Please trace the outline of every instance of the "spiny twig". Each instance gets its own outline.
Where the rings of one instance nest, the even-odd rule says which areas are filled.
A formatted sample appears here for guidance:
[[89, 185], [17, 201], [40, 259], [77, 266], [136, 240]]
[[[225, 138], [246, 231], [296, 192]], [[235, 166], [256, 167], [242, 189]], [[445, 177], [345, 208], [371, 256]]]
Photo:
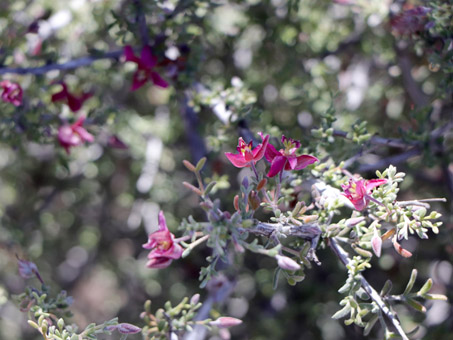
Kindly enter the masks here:
[[[397, 317], [389, 308], [382, 299], [378, 293], [360, 273], [359, 275], [361, 280], [361, 284], [363, 288], [370, 297], [378, 306], [382, 312], [391, 322], [403, 340], [409, 340], [405, 332], [401, 326], [400, 322]], [[343, 264], [346, 266], [349, 264], [350, 260], [346, 251], [336, 242], [335, 238], [329, 238], [329, 244], [331, 248]]]

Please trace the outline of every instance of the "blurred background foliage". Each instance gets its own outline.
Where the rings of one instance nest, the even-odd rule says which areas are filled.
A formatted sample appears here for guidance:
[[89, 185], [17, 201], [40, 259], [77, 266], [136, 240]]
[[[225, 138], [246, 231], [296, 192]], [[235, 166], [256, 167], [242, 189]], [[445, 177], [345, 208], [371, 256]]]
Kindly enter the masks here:
[[[231, 207], [240, 176], [222, 154], [235, 148], [239, 135], [249, 138], [258, 131], [300, 139], [305, 147], [319, 158], [331, 156], [336, 164], [347, 160], [350, 171], [369, 178], [392, 162], [408, 175], [398, 199], [448, 197], [448, 203], [434, 207], [444, 215], [440, 234], [422, 242], [412, 240], [403, 246], [415, 254], [411, 259], [402, 259], [389, 249], [374, 265], [376, 270], [367, 273], [367, 279], [378, 288], [390, 277], [401, 292], [413, 268], [418, 267], [420, 280], [433, 277], [437, 292], [452, 296], [453, 225], [451, 200], [453, 195], [451, 63], [446, 57], [451, 46], [451, 6], [447, 2], [287, 0], [257, 1], [142, 1], [155, 53], [165, 54], [173, 45], [190, 49], [186, 66], [168, 90], [148, 85], [135, 92], [129, 91], [133, 67], [116, 59], [102, 59], [89, 66], [67, 71], [52, 71], [42, 75], [7, 75], [2, 78], [18, 81], [25, 90], [26, 103], [18, 109], [0, 102], [2, 142], [0, 146], [0, 339], [39, 339], [38, 335], [27, 323], [11, 298], [23, 290], [25, 283], [17, 274], [15, 254], [35, 262], [53, 290], [66, 289], [74, 298], [74, 321], [83, 327], [90, 322], [101, 322], [118, 315], [121, 321], [138, 324], [143, 302], [149, 297], [156, 306], [199, 292], [198, 273], [209, 253], [199, 250], [165, 270], [145, 269], [146, 253], [141, 246], [156, 227], [158, 210], [164, 210], [170, 230], [176, 231], [181, 219], [190, 215], [202, 219], [196, 196], [183, 187], [182, 181], [191, 181], [191, 176], [181, 163], [183, 159], [197, 160], [206, 153], [209, 160], [203, 174], [219, 183], [216, 189], [224, 207]], [[282, 281], [273, 291], [273, 260], [248, 254], [230, 274], [237, 283], [234, 293], [218, 310], [245, 321], [231, 331], [233, 339], [362, 339], [361, 331], [330, 318], [338, 309], [339, 289], [347, 274], [330, 250], [318, 251], [322, 266], [310, 269], [304, 282], [292, 288]], [[134, 24], [136, 13], [130, 1], [105, 0], [91, 1], [3, 0], [0, 4], [0, 61], [3, 67], [33, 67], [121, 49], [126, 44], [140, 46], [140, 31]], [[58, 89], [55, 83], [63, 79], [75, 92], [92, 91], [94, 95], [81, 110], [88, 115], [87, 127], [96, 137], [96, 143], [73, 149], [68, 156], [55, 140], [56, 124], [61, 117], [73, 117], [66, 106], [49, 100]], [[433, 51], [432, 42], [417, 35], [403, 36], [393, 33], [389, 19], [404, 9], [421, 4], [435, 9], [445, 23], [438, 32], [445, 45]], [[426, 315], [411, 314], [422, 325], [417, 337], [429, 339], [453, 339], [453, 310], [450, 302], [432, 302]], [[417, 144], [416, 152], [405, 158], [407, 150], [370, 142], [368, 138], [357, 138], [368, 133]], [[113, 134], [129, 146], [126, 150], [111, 149], [106, 140]], [[410, 330], [415, 326], [402, 310], [403, 328]], [[334, 133], [331, 128], [351, 134]], [[376, 329], [372, 339], [381, 336]]]

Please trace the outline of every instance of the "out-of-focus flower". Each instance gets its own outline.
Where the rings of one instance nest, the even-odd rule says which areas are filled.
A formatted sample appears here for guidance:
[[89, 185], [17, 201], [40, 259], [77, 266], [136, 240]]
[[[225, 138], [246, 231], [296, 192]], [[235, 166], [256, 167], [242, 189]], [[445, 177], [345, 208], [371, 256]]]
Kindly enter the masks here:
[[297, 262], [286, 256], [278, 255], [276, 255], [275, 258], [277, 259], [277, 263], [280, 268], [291, 271], [295, 271], [300, 269], [300, 265]]
[[267, 160], [271, 163], [271, 167], [267, 175], [269, 177], [274, 177], [279, 173], [284, 170], [300, 170], [313, 163], [319, 160], [315, 157], [310, 155], [306, 155], [296, 156], [296, 151], [301, 145], [299, 141], [289, 138], [288, 138], [283, 135], [281, 139], [282, 143], [284, 144], [285, 148], [278, 151], [276, 149], [272, 144], [268, 144], [266, 149], [265, 156]]
[[371, 196], [371, 192], [374, 188], [383, 184], [387, 183], [387, 179], [382, 179], [364, 180], [362, 179], [358, 180], [350, 179], [348, 184], [342, 185], [342, 188], [344, 191], [343, 195], [351, 201], [355, 208], [359, 211], [363, 210], [368, 204], [370, 200], [373, 200]]
[[230, 317], [220, 317], [214, 321], [212, 321], [209, 323], [211, 326], [215, 326], [219, 328], [227, 328], [231, 327], [236, 326], [242, 323], [242, 320], [236, 318]]
[[94, 94], [85, 92], [83, 93], [79, 96], [77, 96], [69, 92], [67, 86], [63, 81], [59, 84], [62, 86], [62, 90], [52, 95], [51, 101], [54, 102], [61, 101], [65, 101], [66, 103], [73, 112], [79, 111], [85, 101], [90, 98]]
[[109, 147], [117, 149], [128, 149], [128, 147], [119, 137], [115, 135], [111, 135], [108, 139], [107, 144]]
[[36, 264], [30, 261], [23, 260], [21, 259], [16, 255], [18, 262], [18, 268], [19, 274], [22, 278], [27, 279], [31, 278], [35, 276], [37, 277], [42, 284], [44, 284], [44, 283], [40, 275], [37, 267]]
[[152, 54], [151, 46], [143, 46], [140, 57], [135, 56], [132, 46], [125, 46], [124, 50], [124, 54], [127, 61], [133, 62], [137, 64], [137, 69], [133, 76], [133, 81], [131, 91], [135, 91], [144, 85], [148, 81], [152, 81], [156, 85], [165, 88], [169, 86], [167, 82], [153, 69], [157, 66], [157, 57]]
[[254, 164], [258, 161], [263, 158], [267, 147], [269, 139], [269, 135], [266, 135], [264, 138], [262, 133], [259, 133], [263, 141], [259, 144], [253, 149], [252, 148], [253, 141], [251, 141], [247, 144], [241, 136], [239, 139], [237, 150], [239, 153], [235, 154], [228, 152], [225, 153], [226, 156], [233, 165], [239, 168], [250, 167], [252, 163]]
[[23, 92], [23, 91], [20, 85], [16, 83], [14, 83], [8, 80], [5, 80], [0, 82], [0, 86], [3, 90], [1, 97], [4, 102], [8, 102], [11, 103], [16, 106], [20, 106], [22, 102]]
[[419, 33], [425, 30], [428, 23], [428, 19], [427, 15], [432, 9], [422, 6], [418, 6], [412, 9], [403, 11], [403, 12], [393, 17], [390, 22], [392, 27], [394, 31], [401, 35], [407, 35]]
[[85, 117], [81, 116], [75, 123], [71, 125], [67, 124], [61, 126], [58, 131], [58, 140], [61, 146], [65, 148], [65, 149], [68, 154], [70, 153], [70, 148], [76, 146], [82, 145], [85, 142], [94, 142], [94, 137], [82, 126], [85, 120]]
[[173, 260], [182, 257], [183, 249], [178, 243], [174, 241], [174, 235], [168, 230], [163, 212], [160, 210], [158, 219], [159, 221], [159, 229], [155, 232], [151, 233], [147, 243], [143, 245], [143, 248], [152, 250], [151, 251], [148, 256], [147, 268], [165, 268], [169, 266]]

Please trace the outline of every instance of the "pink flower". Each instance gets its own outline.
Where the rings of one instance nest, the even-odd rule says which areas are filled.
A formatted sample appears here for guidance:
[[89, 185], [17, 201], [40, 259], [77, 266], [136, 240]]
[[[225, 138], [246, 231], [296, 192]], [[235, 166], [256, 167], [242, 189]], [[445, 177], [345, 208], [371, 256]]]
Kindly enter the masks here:
[[163, 211], [159, 211], [159, 229], [149, 235], [148, 243], [144, 244], [143, 248], [152, 250], [151, 251], [148, 256], [147, 268], [165, 268], [169, 266], [173, 260], [181, 257], [184, 249], [179, 244], [174, 241], [174, 235], [170, 233], [167, 227]]
[[85, 142], [94, 142], [94, 137], [82, 126], [85, 120], [85, 117], [81, 116], [75, 123], [71, 125], [66, 124], [61, 126], [58, 131], [58, 140], [61, 146], [65, 148], [65, 149], [68, 154], [70, 153], [70, 148], [76, 146], [82, 145]]
[[281, 140], [285, 147], [285, 149], [280, 149], [278, 152], [273, 145], [269, 144], [266, 149], [265, 156], [267, 160], [271, 163], [271, 167], [267, 175], [269, 177], [274, 177], [279, 173], [284, 170], [300, 170], [313, 163], [319, 160], [315, 157], [310, 155], [306, 155], [296, 156], [296, 151], [301, 145], [299, 141], [288, 138], [283, 135]]
[[70, 109], [74, 112], [79, 111], [82, 106], [84, 102], [85, 101], [91, 97], [92, 97], [92, 93], [83, 93], [79, 96], [77, 96], [69, 92], [67, 86], [64, 82], [63, 82], [59, 84], [62, 86], [62, 90], [60, 92], [53, 94], [51, 98], [52, 102], [62, 101], [66, 101], [66, 102]]
[[0, 82], [0, 87], [2, 87], [3, 91], [1, 95], [1, 97], [4, 102], [8, 102], [11, 103], [16, 106], [20, 106], [22, 102], [23, 92], [23, 91], [20, 85], [16, 83], [14, 83], [8, 80], [3, 80], [5, 81]]
[[393, 17], [390, 22], [392, 27], [394, 31], [401, 35], [408, 35], [422, 32], [428, 22], [427, 14], [432, 10], [426, 7], [418, 6], [412, 9], [407, 10]]
[[343, 195], [351, 201], [355, 208], [359, 211], [363, 210], [368, 204], [370, 200], [376, 201], [371, 197], [371, 190], [376, 187], [386, 183], [387, 181], [386, 179], [382, 179], [364, 180], [362, 179], [358, 180], [350, 179], [348, 184], [341, 186], [344, 191]]
[[156, 72], [153, 70], [157, 64], [157, 57], [152, 54], [151, 46], [144, 46], [141, 52], [140, 59], [135, 55], [133, 50], [131, 46], [125, 46], [124, 51], [126, 61], [130, 61], [136, 63], [138, 68], [134, 74], [133, 79], [131, 90], [134, 91], [138, 89], [144, 85], [148, 81], [152, 81], [156, 85], [165, 88], [169, 86], [167, 82]]
[[260, 135], [263, 141], [262, 143], [257, 145], [253, 150], [252, 147], [252, 141], [247, 144], [241, 136], [239, 139], [237, 150], [240, 153], [235, 154], [228, 152], [225, 153], [226, 156], [233, 165], [239, 168], [250, 167], [252, 162], [254, 164], [258, 161], [263, 158], [267, 147], [269, 139], [269, 135], [264, 136], [260, 131]]

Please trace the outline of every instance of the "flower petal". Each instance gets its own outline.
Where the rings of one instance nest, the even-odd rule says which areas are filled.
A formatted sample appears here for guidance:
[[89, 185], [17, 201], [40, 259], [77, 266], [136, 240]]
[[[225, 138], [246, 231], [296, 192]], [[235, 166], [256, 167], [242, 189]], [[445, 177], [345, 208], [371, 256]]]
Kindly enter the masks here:
[[269, 177], [273, 177], [283, 170], [287, 160], [288, 159], [284, 156], [276, 156], [273, 160], [271, 164], [271, 167], [267, 175]]
[[373, 179], [371, 180], [367, 180], [365, 184], [366, 192], [369, 193], [370, 193], [372, 189], [376, 187], [384, 184], [387, 183], [387, 179]]
[[155, 57], [152, 53], [152, 51], [150, 46], [145, 46], [142, 48], [140, 61], [143, 66], [148, 68], [151, 69], [156, 65], [157, 61], [157, 57]]
[[235, 154], [228, 152], [226, 152], [225, 155], [232, 164], [236, 167], [241, 168], [250, 166], [249, 164], [244, 158], [242, 154]]
[[140, 88], [141, 87], [149, 80], [147, 76], [144, 76], [143, 71], [142, 69], [138, 69], [134, 74], [133, 76], [133, 80], [131, 88], [131, 91], [134, 91]]
[[132, 46], [128, 45], [124, 47], [124, 54], [126, 58], [126, 61], [129, 61], [139, 63], [140, 59], [135, 56]]
[[278, 152], [272, 144], [267, 144], [267, 146], [265, 152], [265, 156], [266, 160], [272, 163], [273, 159], [276, 157], [281, 155], [280, 152]]
[[163, 212], [162, 209], [159, 213], [158, 217], [159, 231], [168, 231], [168, 227], [167, 226], [165, 217]]
[[152, 80], [155, 85], [164, 88], [166, 88], [170, 85], [156, 72], [151, 72], [151, 78]]
[[316, 157], [309, 155], [302, 155], [297, 157], [297, 165], [293, 168], [296, 170], [300, 170], [311, 164], [316, 162], [319, 161]]
[[163, 257], [158, 257], [160, 258], [153, 258], [148, 261], [146, 265], [149, 269], [150, 268], [160, 269], [168, 267], [171, 264], [172, 260], [173, 259]]
[[262, 159], [266, 151], [268, 145], [269, 137], [271, 136], [267, 135], [263, 138], [262, 132], [261, 134], [260, 134], [263, 139], [263, 142], [256, 147], [253, 151], [253, 157], [255, 161]]

